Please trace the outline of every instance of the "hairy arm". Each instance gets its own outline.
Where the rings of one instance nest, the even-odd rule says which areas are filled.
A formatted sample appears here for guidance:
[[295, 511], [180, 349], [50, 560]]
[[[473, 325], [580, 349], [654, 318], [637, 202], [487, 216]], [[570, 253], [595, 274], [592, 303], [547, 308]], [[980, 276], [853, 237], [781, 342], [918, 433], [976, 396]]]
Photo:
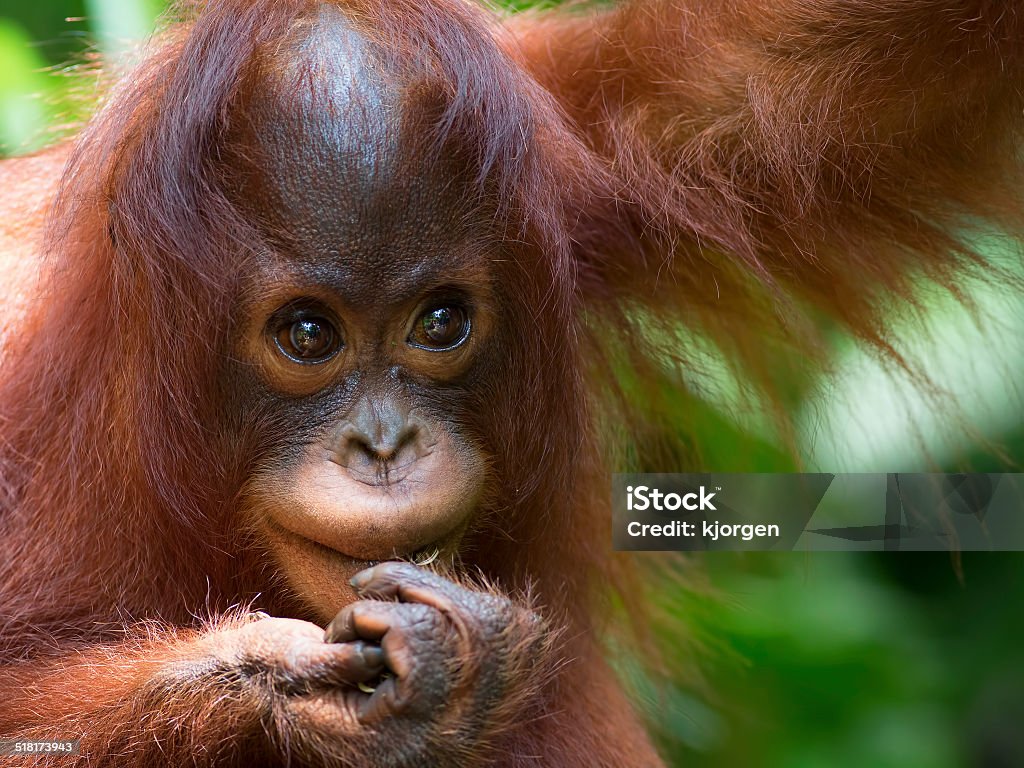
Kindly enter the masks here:
[[382, 768], [490, 765], [502, 736], [543, 715], [554, 662], [552, 635], [532, 611], [493, 591], [468, 588], [409, 565], [394, 563], [371, 568], [357, 588], [363, 598], [346, 607], [326, 631], [305, 621], [257, 616], [225, 619], [202, 631], [152, 630], [116, 645], [88, 647], [56, 657], [38, 657], [0, 670], [6, 697], [0, 704], [0, 733], [4, 739], [60, 740], [81, 739], [81, 754], [43, 757], [41, 764], [60, 766], [230, 766], [277, 765]]
[[259, 622], [248, 627], [240, 620], [227, 620], [205, 632], [155, 629], [114, 644], [86, 646], [59, 655], [34, 656], [0, 670], [0, 679], [7, 694], [0, 705], [0, 732], [6, 740], [81, 740], [78, 756], [52, 755], [40, 757], [41, 765], [137, 766], [185, 764], [195, 755], [197, 765], [236, 764], [244, 750], [266, 739], [261, 725], [273, 680], [251, 684], [246, 680], [243, 648], [259, 629]]
[[527, 67], [563, 103], [569, 123], [609, 174], [614, 207], [581, 216], [579, 253], [595, 292], [641, 299], [654, 309], [685, 306], [723, 339], [742, 337], [749, 326], [771, 329], [778, 306], [757, 299], [758, 292], [791, 296], [835, 318], [860, 335], [881, 343], [877, 321], [878, 300], [889, 293], [911, 294], [910, 275], [922, 273], [948, 286], [959, 269], [981, 263], [964, 238], [968, 229], [983, 224], [1016, 235], [1021, 231], [1018, 140], [1024, 103], [1024, 14], [1012, 4], [990, 1], [893, 0], [867, 3], [852, 0], [716, 1], [643, 0], [590, 15], [574, 10], [512, 19]]
[[41, 269], [46, 211], [56, 193], [60, 172], [67, 155], [67, 147], [58, 146], [30, 157], [0, 160], [0, 211], [4, 212], [0, 220], [0, 308], [0, 367], [2, 371], [7, 341], [14, 334], [23, 330], [33, 310], [33, 299], [38, 289], [36, 283]]

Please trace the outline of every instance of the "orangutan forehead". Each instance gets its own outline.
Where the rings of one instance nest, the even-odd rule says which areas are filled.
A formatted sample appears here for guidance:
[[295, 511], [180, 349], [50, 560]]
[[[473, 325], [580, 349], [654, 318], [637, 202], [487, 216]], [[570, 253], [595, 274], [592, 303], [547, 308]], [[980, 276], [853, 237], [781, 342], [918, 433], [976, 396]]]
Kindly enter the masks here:
[[293, 29], [289, 40], [277, 48], [262, 65], [260, 77], [265, 81], [255, 92], [261, 95], [249, 103], [246, 116], [269, 182], [282, 197], [281, 201], [303, 220], [348, 198], [350, 202], [365, 203], [380, 190], [393, 184], [402, 136], [401, 88], [372, 54], [370, 45], [337, 8], [324, 5], [314, 15]]
[[248, 179], [242, 193], [266, 222], [292, 246], [289, 259], [336, 267], [338, 280], [351, 284], [369, 279], [372, 288], [385, 286], [392, 275], [444, 271], [457, 249], [460, 229], [471, 218], [449, 157], [412, 150], [416, 138], [406, 117], [406, 83], [375, 56], [372, 44], [335, 8], [323, 5], [310, 20], [293, 30], [289, 43], [279, 48], [260, 69], [266, 87], [252, 89], [259, 95], [240, 106], [244, 151], [249, 157]]

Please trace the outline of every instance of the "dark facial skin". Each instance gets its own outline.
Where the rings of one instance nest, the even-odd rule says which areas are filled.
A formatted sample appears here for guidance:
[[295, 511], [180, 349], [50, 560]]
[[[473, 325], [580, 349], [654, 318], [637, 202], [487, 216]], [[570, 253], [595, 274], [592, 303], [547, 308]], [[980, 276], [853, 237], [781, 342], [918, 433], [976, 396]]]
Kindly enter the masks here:
[[402, 89], [382, 71], [362, 40], [335, 9], [323, 9], [287, 65], [270, 76], [270, 93], [247, 105], [242, 138], [248, 155], [259, 158], [241, 188], [242, 204], [263, 227], [272, 246], [262, 254], [239, 306], [232, 381], [244, 381], [242, 409], [266, 415], [273, 432], [260, 435], [262, 470], [247, 484], [246, 503], [292, 586], [324, 621], [353, 597], [346, 580], [372, 561], [452, 556], [486, 491], [486, 448], [473, 435], [470, 393], [488, 388], [500, 377], [500, 314], [489, 265], [498, 254], [484, 217], [470, 210], [445, 158], [421, 158], [411, 167], [407, 137], [402, 132]]

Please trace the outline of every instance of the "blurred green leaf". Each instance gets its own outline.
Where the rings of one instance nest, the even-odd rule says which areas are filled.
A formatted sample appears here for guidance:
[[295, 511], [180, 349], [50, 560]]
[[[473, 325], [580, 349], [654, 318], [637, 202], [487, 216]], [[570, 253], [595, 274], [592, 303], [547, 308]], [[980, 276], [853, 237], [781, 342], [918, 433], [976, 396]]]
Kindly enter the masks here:
[[42, 144], [49, 116], [41, 96], [51, 90], [51, 81], [42, 70], [46, 65], [24, 30], [11, 20], [0, 18], [0, 150], [6, 153], [30, 151]]
[[163, 4], [148, 0], [86, 0], [87, 14], [101, 48], [106, 54], [115, 56], [133, 47], [152, 33], [156, 17]]

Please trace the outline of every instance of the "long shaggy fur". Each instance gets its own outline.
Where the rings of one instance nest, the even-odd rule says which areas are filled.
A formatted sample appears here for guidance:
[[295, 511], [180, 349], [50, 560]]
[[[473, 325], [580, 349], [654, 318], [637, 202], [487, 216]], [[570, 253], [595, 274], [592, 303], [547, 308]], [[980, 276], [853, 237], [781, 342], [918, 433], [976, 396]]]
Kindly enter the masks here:
[[[493, 393], [495, 426], [505, 446], [494, 460], [502, 492], [464, 552], [464, 561], [507, 590], [528, 590], [563, 626], [571, 663], [524, 687], [535, 713], [521, 724], [520, 696], [496, 716], [487, 750], [463, 755], [465, 765], [642, 766], [657, 761], [598, 649], [610, 616], [643, 617], [639, 561], [610, 554], [609, 471], [627, 469], [621, 447], [646, 439], [665, 405], [664, 340], [684, 327], [709, 338], [782, 415], [786, 402], [779, 368], [824, 365], [823, 321], [899, 359], [881, 312], [892, 301], [912, 301], [921, 278], [955, 291], [962, 274], [994, 270], [970, 244], [978, 231], [1021, 232], [1019, 139], [1024, 103], [1024, 12], [997, 0], [782, 0], [635, 0], [612, 7], [576, 5], [506, 19], [456, 0], [353, 0], [336, 3], [396, 70], [407, 74], [425, 149], [456, 141], [487, 205], [503, 223], [523, 312], [534, 315], [538, 334], [509, 352], [511, 393]], [[43, 283], [0, 344], [0, 676], [8, 694], [0, 704], [0, 733], [6, 738], [63, 729], [87, 733], [95, 756], [60, 765], [269, 764], [317, 762], [297, 741], [277, 740], [274, 754], [262, 752], [260, 703], [232, 698], [215, 674], [196, 677], [194, 687], [154, 696], [151, 677], [204, 629], [197, 616], [213, 614], [212, 627], [239, 621], [230, 607], [248, 599], [281, 615], [302, 615], [301, 603], [268, 571], [260, 547], [237, 533], [245, 524], [238, 494], [254, 463], [247, 446], [218, 443], [216, 367], [230, 329], [231, 308], [259, 235], [230, 203], [223, 186], [233, 110], [313, 5], [301, 0], [213, 0], [178, 4], [177, 15], [139, 68], [119, 82], [74, 146], [46, 226], [3, 232], [4, 269], [43, 270]], [[2, 179], [62, 167], [68, 152], [59, 150], [0, 168]], [[666, 470], [699, 458], [680, 437], [646, 458]], [[46, 230], [46, 245], [30, 253], [12, 246]], [[616, 593], [625, 609], [608, 610]]]

